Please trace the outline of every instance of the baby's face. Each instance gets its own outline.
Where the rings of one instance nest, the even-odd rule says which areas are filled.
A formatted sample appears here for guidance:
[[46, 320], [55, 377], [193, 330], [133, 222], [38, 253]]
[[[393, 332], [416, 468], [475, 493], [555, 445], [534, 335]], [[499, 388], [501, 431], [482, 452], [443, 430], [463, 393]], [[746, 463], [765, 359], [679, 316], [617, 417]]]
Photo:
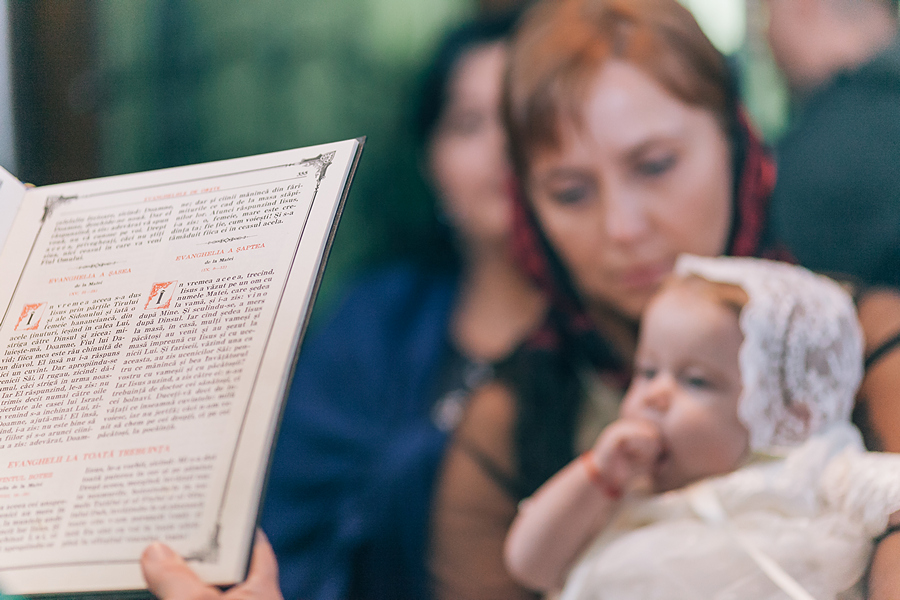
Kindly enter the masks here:
[[654, 489], [659, 492], [675, 489], [702, 478], [729, 472], [738, 467], [748, 452], [749, 442], [748, 432], [738, 418], [737, 407], [742, 388], [738, 357], [742, 338], [737, 313], [690, 287], [677, 285], [666, 289], [653, 300], [644, 314], [635, 362], [635, 375], [621, 407], [621, 418], [650, 421], [659, 428], [662, 450], [652, 474]]

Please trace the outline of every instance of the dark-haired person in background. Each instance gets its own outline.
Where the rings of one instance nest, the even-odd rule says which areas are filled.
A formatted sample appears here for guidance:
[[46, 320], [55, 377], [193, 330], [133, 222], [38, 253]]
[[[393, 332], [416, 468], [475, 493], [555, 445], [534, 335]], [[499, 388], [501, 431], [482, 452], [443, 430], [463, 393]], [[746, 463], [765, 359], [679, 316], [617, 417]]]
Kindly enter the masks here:
[[[725, 59], [711, 44], [688, 11], [677, 0], [542, 0], [525, 14], [510, 45], [504, 107], [514, 166], [522, 186], [518, 235], [529, 268], [553, 301], [546, 321], [497, 371], [497, 381], [473, 394], [446, 456], [436, 487], [430, 560], [437, 599], [535, 599], [535, 592], [518, 586], [507, 574], [502, 559], [503, 542], [520, 503], [563, 466], [591, 446], [615, 415], [632, 367], [640, 319], [650, 299], [671, 272], [678, 254], [782, 257], [782, 248], [768, 235], [767, 208], [776, 170], [743, 115]], [[893, 292], [874, 297], [872, 291], [858, 300], [869, 359], [861, 394], [874, 419], [869, 424], [888, 450], [900, 451], [900, 370], [889, 365], [900, 358], [898, 350], [877, 356], [876, 344], [900, 331], [900, 296]], [[880, 584], [897, 571], [900, 537], [892, 528], [877, 549], [873, 570]], [[874, 319], [872, 302], [878, 300], [880, 315]]]
[[432, 483], [447, 441], [471, 389], [491, 378], [491, 363], [505, 356], [543, 315], [543, 297], [513, 261], [510, 240], [512, 226], [511, 173], [506, 156], [506, 140], [500, 116], [500, 97], [506, 54], [505, 38], [512, 27], [512, 18], [473, 22], [450, 34], [439, 50], [424, 83], [418, 119], [423, 169], [433, 189], [454, 259], [444, 266], [410, 260], [368, 275], [351, 291], [333, 317], [304, 346], [298, 362], [273, 463], [262, 523], [278, 558], [282, 589], [286, 598], [419, 598], [427, 595], [425, 560]]
[[851, 275], [870, 285], [900, 286], [900, 38], [897, 0], [765, 0], [769, 15], [768, 36], [774, 58], [787, 79], [798, 110], [793, 125], [777, 148], [778, 176], [772, 200], [772, 223], [777, 237], [784, 242], [801, 263], [812, 269]]

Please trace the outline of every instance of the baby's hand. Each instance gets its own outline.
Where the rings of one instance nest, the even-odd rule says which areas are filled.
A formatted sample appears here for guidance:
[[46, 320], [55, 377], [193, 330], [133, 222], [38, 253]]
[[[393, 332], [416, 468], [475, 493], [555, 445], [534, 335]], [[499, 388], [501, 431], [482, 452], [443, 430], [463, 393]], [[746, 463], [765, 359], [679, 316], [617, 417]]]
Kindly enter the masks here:
[[649, 421], [633, 419], [619, 419], [610, 424], [600, 435], [588, 455], [593, 461], [597, 469], [597, 476], [602, 477], [604, 485], [613, 493], [626, 491], [634, 487], [640, 480], [651, 477], [653, 468], [662, 450], [660, 431], [656, 425]]

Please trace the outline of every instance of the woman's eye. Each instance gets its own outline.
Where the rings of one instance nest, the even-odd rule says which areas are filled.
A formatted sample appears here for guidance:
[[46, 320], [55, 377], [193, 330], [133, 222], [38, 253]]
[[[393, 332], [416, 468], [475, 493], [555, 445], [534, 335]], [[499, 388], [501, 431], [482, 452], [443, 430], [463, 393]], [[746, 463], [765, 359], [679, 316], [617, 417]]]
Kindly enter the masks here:
[[564, 205], [572, 205], [580, 203], [589, 197], [590, 189], [586, 186], [573, 186], [571, 187], [561, 188], [550, 192], [550, 195], [556, 203]]
[[658, 176], [670, 170], [676, 164], [676, 156], [673, 154], [667, 154], [667, 155], [655, 158], [643, 160], [639, 161], [636, 166], [636, 170], [640, 175], [648, 177]]

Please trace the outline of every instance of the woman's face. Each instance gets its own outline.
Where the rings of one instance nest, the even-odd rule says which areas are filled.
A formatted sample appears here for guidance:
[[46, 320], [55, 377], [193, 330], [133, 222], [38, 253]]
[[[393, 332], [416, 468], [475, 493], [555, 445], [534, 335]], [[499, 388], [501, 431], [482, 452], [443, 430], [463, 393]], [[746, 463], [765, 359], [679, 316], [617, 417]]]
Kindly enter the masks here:
[[644, 72], [622, 61], [610, 60], [599, 70], [587, 96], [580, 128], [570, 121], [561, 123], [559, 149], [537, 151], [530, 165], [527, 183], [536, 214], [548, 238], [566, 265], [589, 308], [611, 309], [630, 318], [637, 319], [672, 267], [678, 254], [685, 252], [701, 255], [718, 255], [724, 251], [732, 217], [732, 183], [730, 145], [718, 121], [711, 112], [683, 103]]
[[448, 87], [447, 103], [434, 134], [429, 153], [430, 171], [444, 212], [460, 236], [472, 242], [498, 242], [507, 240], [511, 226], [510, 168], [506, 152], [506, 139], [500, 116], [502, 80], [507, 50], [503, 43], [497, 42], [472, 48], [460, 59]]

